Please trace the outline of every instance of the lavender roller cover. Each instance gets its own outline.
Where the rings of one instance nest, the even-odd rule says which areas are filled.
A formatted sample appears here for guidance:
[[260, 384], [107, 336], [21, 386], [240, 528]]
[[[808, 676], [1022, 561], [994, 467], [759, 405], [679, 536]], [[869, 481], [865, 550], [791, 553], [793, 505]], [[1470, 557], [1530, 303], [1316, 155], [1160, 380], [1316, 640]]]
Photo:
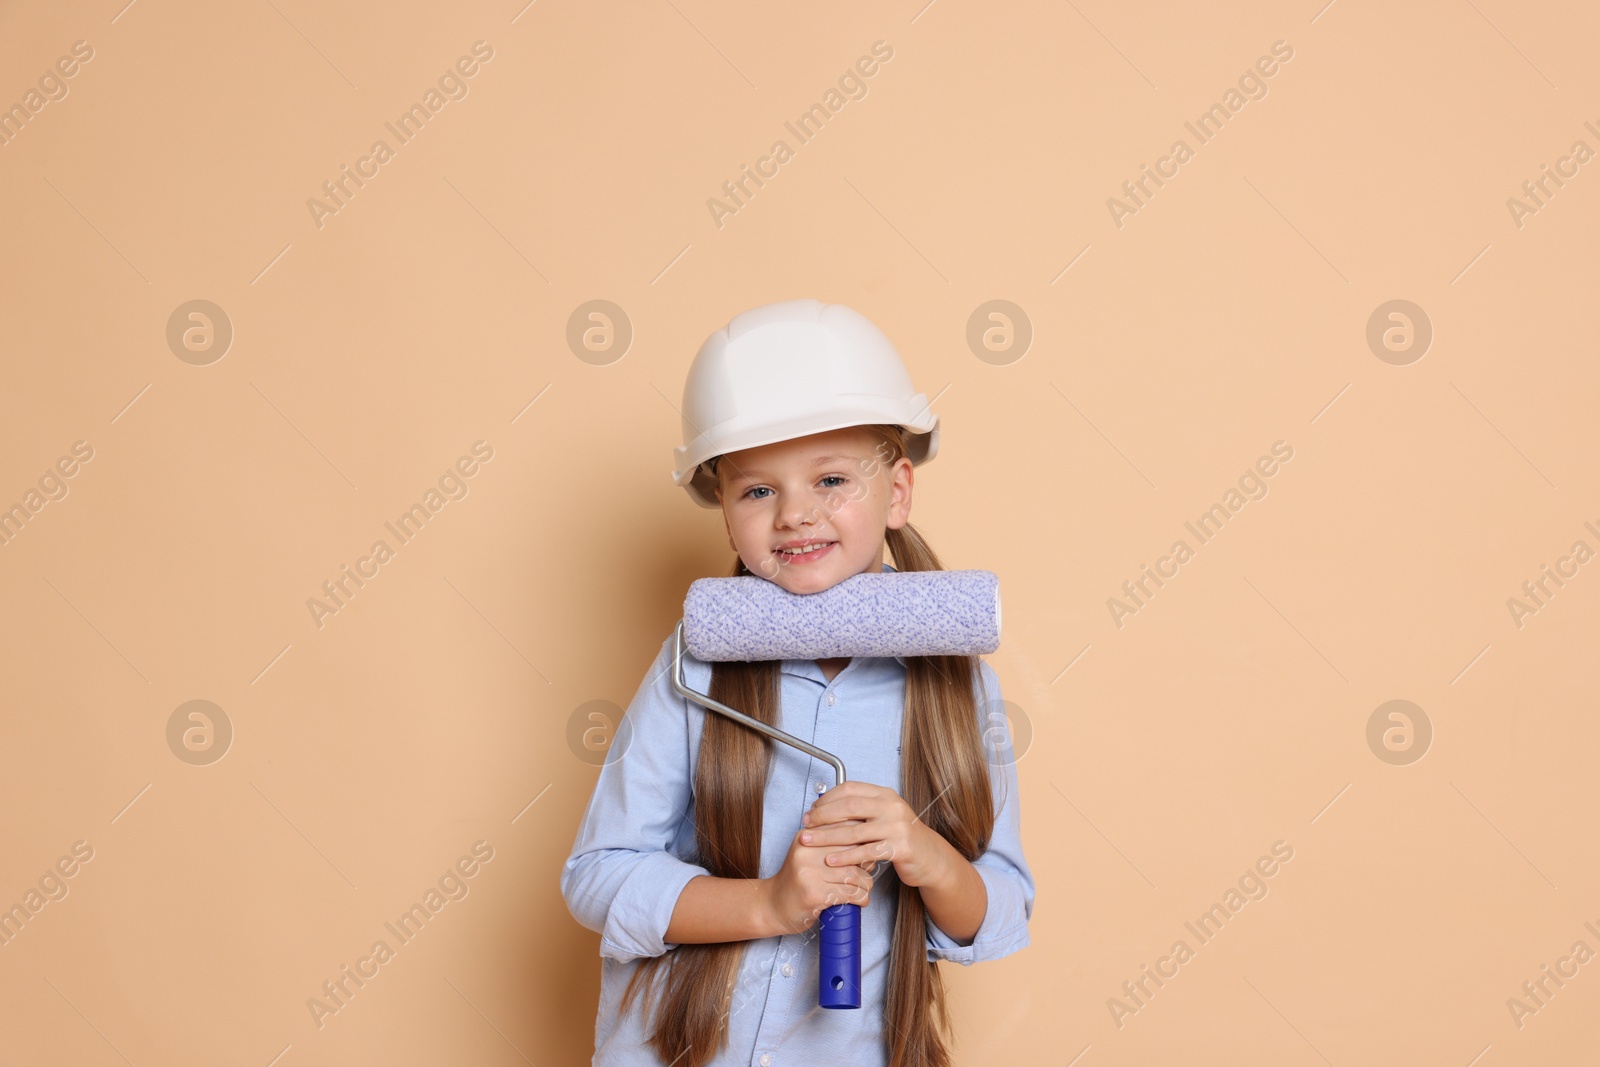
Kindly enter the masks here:
[[703, 662], [937, 655], [988, 654], [998, 649], [1001, 623], [998, 575], [986, 570], [863, 572], [815, 594], [793, 594], [768, 579], [752, 576], [702, 579], [692, 582], [683, 609], [685, 643], [690, 654]]

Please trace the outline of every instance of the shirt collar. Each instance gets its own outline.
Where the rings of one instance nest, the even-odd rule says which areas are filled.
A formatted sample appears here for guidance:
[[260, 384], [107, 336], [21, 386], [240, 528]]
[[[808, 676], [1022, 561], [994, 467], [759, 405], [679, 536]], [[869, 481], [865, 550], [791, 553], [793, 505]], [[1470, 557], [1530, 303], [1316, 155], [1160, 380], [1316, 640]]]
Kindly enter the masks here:
[[[815, 660], [807, 659], [784, 659], [779, 666], [781, 672], [818, 681], [825, 686], [830, 684], [821, 671]], [[906, 658], [902, 656], [891, 657], [904, 670], [907, 665]], [[886, 563], [881, 565], [881, 572], [898, 572], [895, 568]], [[870, 657], [854, 657], [858, 658], [872, 658]]]

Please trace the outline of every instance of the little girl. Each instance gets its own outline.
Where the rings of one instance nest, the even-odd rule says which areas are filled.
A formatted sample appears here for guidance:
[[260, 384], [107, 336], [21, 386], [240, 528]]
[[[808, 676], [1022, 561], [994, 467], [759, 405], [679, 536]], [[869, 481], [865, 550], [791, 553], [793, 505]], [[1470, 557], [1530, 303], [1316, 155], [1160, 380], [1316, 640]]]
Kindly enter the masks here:
[[[689, 701], [672, 687], [673, 639], [669, 633], [628, 710], [561, 875], [563, 897], [577, 921], [601, 934], [602, 982], [594, 1065], [949, 1067], [949, 1024], [937, 962], [995, 960], [1027, 946], [1035, 885], [1022, 851], [1014, 755], [995, 739], [1002, 692], [992, 668], [975, 655], [704, 663], [684, 653], [685, 684], [841, 757], [851, 779], [835, 787], [830, 766]], [[909, 520], [914, 467], [936, 454], [939, 425], [889, 341], [870, 321], [847, 307], [803, 299], [748, 310], [706, 340], [687, 374], [676, 480], [700, 506], [722, 509], [736, 576], [754, 574], [799, 595], [819, 592], [861, 572], [945, 569]], [[817, 918], [825, 907], [842, 902], [861, 904], [861, 1009], [831, 1011], [818, 1006]]]

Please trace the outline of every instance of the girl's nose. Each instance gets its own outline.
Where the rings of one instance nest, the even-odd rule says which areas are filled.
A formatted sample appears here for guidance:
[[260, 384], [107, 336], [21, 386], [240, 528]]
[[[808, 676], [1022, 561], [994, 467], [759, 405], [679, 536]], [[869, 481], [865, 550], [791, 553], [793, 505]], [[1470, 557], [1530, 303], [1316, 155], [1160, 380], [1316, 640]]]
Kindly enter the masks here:
[[818, 517], [816, 509], [808, 503], [797, 503], [783, 508], [783, 517], [784, 525], [788, 528], [798, 530], [804, 527], [814, 526]]

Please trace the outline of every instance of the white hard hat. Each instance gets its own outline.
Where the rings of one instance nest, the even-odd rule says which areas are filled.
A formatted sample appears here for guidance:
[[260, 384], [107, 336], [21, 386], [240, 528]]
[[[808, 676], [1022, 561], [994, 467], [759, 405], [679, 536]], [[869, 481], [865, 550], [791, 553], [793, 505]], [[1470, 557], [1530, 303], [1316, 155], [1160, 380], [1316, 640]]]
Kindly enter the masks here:
[[847, 306], [805, 299], [770, 304], [742, 312], [703, 342], [686, 375], [681, 412], [684, 444], [674, 449], [674, 480], [702, 507], [717, 508], [716, 477], [701, 465], [715, 456], [844, 427], [893, 423], [907, 429], [907, 456], [914, 466], [931, 460], [937, 452], [939, 421], [924, 394], [916, 392], [905, 366], [889, 339], [869, 319]]

